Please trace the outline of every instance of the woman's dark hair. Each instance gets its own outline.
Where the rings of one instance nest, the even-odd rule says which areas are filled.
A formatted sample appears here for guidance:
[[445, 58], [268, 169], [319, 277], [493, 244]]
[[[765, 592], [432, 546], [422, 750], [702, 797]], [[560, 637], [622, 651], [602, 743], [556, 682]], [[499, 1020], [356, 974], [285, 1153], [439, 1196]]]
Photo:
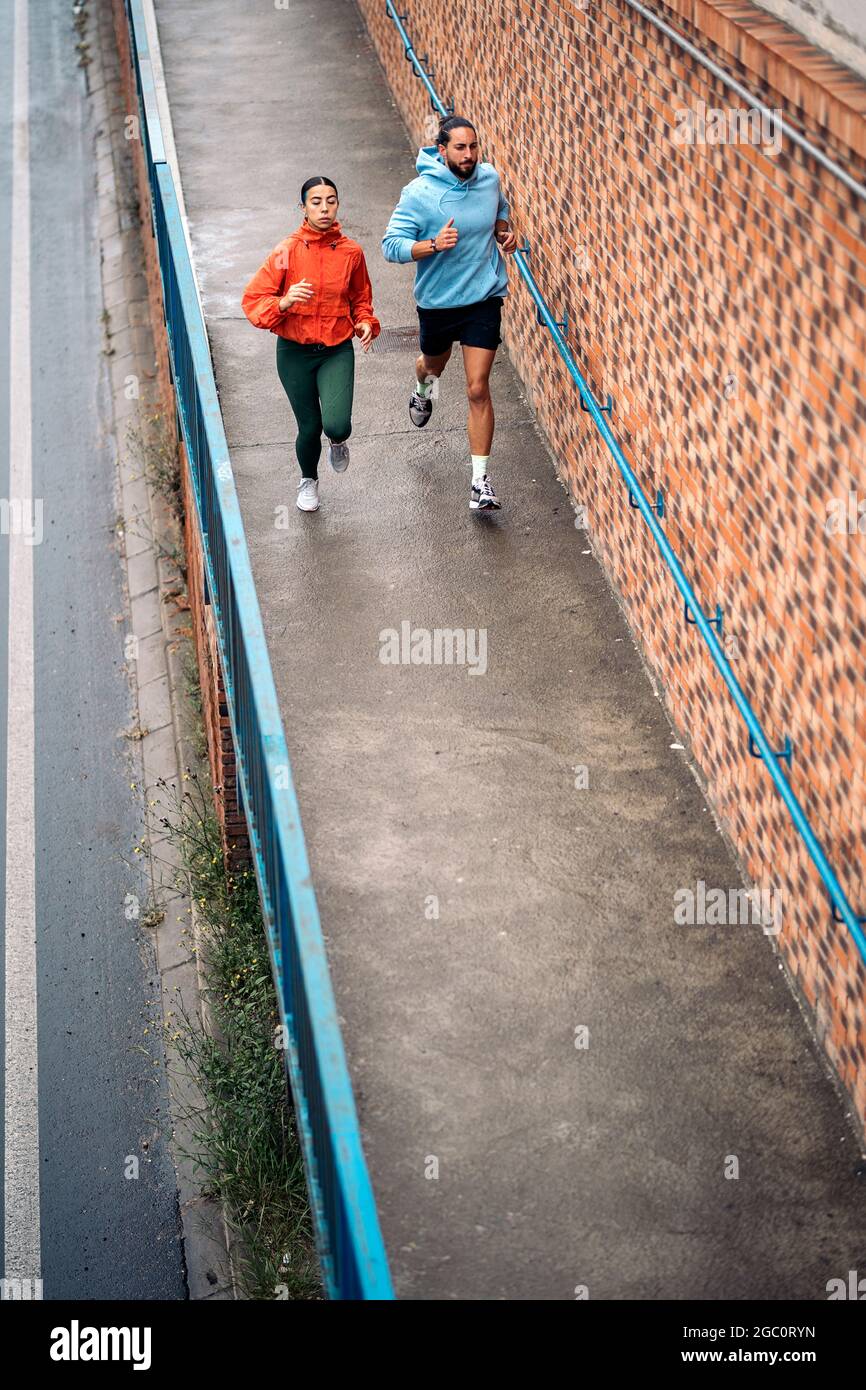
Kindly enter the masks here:
[[470, 128], [477, 137], [477, 131], [472, 122], [465, 118], [459, 115], [453, 115], [442, 121], [440, 125], [436, 140], [437, 146], [441, 144], [448, 145], [450, 142], [450, 132], [458, 128]]
[[324, 176], [315, 176], [306, 180], [302, 186], [300, 199], [302, 206], [305, 202], [306, 196], [313, 187], [323, 184], [332, 188], [336, 194], [338, 189], [331, 179]]

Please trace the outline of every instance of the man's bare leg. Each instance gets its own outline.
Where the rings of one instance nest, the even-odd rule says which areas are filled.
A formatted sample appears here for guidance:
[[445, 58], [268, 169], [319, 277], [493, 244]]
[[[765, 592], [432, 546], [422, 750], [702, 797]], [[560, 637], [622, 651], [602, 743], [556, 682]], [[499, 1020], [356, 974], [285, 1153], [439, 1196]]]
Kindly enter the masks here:
[[437, 356], [428, 356], [422, 353], [416, 360], [416, 378], [419, 383], [424, 383], [428, 376], [440, 377], [451, 355], [452, 349], [450, 346], [445, 352]]
[[416, 385], [410, 398], [409, 407], [410, 418], [415, 427], [423, 428], [431, 419], [438, 380], [451, 355], [451, 346], [444, 353], [434, 356], [422, 353], [417, 357], [415, 366], [416, 374]]
[[468, 435], [472, 469], [471, 508], [481, 510], [497, 509], [499, 505], [488, 476], [489, 462], [494, 432], [494, 411], [488, 380], [497, 351], [468, 346], [463, 346], [463, 355], [469, 405], [468, 420]]
[[489, 386], [489, 379], [496, 351], [475, 347], [463, 346], [463, 355], [469, 405], [468, 434], [471, 455], [489, 457], [492, 446], [494, 430], [494, 412]]

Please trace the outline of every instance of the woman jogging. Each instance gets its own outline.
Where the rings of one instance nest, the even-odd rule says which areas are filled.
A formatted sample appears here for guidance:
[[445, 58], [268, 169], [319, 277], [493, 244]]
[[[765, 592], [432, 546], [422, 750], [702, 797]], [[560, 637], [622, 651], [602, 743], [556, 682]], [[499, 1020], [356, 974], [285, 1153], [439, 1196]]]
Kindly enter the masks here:
[[358, 335], [366, 353], [381, 329], [373, 310], [371, 284], [362, 247], [343, 235], [337, 217], [339, 202], [336, 186], [329, 178], [317, 176], [307, 180], [301, 189], [302, 225], [275, 248], [245, 288], [241, 306], [252, 324], [277, 334], [277, 370], [298, 425], [296, 452], [302, 476], [298, 486], [297, 507], [310, 513], [319, 509], [318, 468], [323, 430], [329, 441], [328, 459], [335, 472], [342, 473], [348, 468], [354, 381], [353, 336]]

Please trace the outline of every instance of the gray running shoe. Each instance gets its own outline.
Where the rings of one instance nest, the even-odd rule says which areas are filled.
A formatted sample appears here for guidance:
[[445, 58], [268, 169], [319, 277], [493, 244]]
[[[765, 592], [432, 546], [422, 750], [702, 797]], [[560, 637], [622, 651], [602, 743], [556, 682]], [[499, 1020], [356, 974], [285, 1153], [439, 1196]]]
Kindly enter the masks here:
[[432, 396], [422, 397], [417, 391], [413, 391], [410, 397], [409, 406], [409, 413], [412, 423], [419, 428], [427, 424], [432, 414], [433, 404]]
[[328, 455], [328, 461], [335, 472], [340, 473], [345, 472], [349, 465], [350, 457], [348, 444], [344, 442], [340, 443], [329, 442]]

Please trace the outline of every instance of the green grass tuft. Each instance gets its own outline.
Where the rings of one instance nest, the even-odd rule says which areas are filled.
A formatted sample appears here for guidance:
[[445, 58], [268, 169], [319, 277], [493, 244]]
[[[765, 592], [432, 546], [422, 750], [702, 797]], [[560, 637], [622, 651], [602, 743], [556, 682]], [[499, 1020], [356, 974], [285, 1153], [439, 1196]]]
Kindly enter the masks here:
[[283, 1052], [275, 1045], [279, 1018], [255, 877], [251, 870], [226, 876], [218, 823], [207, 793], [193, 773], [188, 773], [183, 792], [163, 822], [168, 838], [176, 840], [188, 872], [202, 930], [206, 998], [214, 1037], [188, 1016], [172, 1039], [201, 1089], [206, 1111], [194, 1117], [194, 1162], [206, 1180], [208, 1192], [221, 1202], [243, 1249], [238, 1277], [243, 1294], [248, 1298], [307, 1300], [322, 1298], [304, 1171], [286, 1081]]

